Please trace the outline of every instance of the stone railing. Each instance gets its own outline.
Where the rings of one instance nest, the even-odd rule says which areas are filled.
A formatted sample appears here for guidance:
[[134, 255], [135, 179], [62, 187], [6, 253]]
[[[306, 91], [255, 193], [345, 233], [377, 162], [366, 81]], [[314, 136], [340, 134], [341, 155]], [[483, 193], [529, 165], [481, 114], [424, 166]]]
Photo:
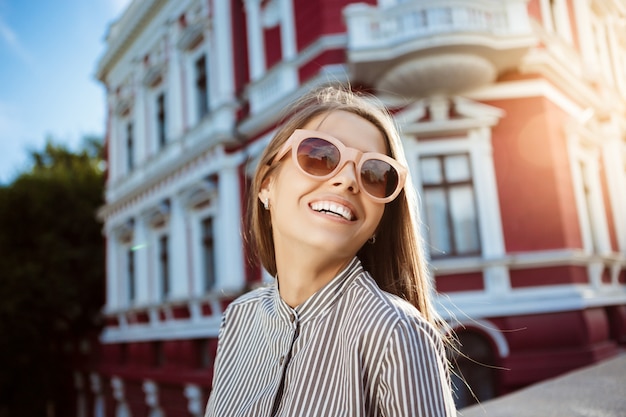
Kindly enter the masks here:
[[503, 0], [499, 1], [475, 0], [440, 0], [435, 2], [411, 1], [405, 2], [393, 7], [381, 8], [359, 3], [347, 6], [344, 11], [349, 36], [348, 45], [351, 50], [382, 48], [413, 39], [448, 33], [471, 32], [505, 36], [525, 35], [531, 33], [530, 19], [527, 12], [525, 0]]
[[248, 95], [250, 106], [250, 112], [254, 115], [259, 113], [282, 98], [287, 96], [292, 92], [298, 88], [298, 75], [296, 66], [292, 63], [286, 62], [277, 65], [269, 71], [261, 78], [257, 81], [253, 82], [248, 88]]

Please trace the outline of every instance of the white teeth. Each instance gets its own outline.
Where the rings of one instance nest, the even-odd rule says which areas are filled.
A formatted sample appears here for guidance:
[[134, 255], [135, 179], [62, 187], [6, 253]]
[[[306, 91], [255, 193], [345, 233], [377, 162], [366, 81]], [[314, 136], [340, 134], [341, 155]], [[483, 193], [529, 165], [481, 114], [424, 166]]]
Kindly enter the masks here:
[[351, 211], [346, 207], [342, 205], [335, 203], [327, 201], [320, 201], [311, 204], [311, 208], [316, 211], [321, 212], [326, 212], [334, 214], [346, 219], [347, 220], [352, 220], [353, 216]]

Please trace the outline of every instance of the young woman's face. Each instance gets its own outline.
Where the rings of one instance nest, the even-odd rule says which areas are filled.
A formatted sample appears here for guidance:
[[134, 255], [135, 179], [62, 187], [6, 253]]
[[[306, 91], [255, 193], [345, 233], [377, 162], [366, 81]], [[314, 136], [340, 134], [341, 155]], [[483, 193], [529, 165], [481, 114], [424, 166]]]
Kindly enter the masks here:
[[[384, 212], [384, 203], [375, 202], [359, 189], [354, 162], [348, 162], [333, 176], [326, 180], [320, 181], [305, 175], [295, 164], [289, 152], [282, 160], [259, 194], [261, 201], [269, 200], [274, 241], [277, 255], [300, 249], [328, 252], [328, 256], [346, 259], [353, 257], [361, 247], [375, 232]], [[387, 153], [387, 147], [382, 134], [372, 123], [352, 113], [345, 111], [335, 111], [329, 114], [323, 114], [309, 121], [302, 129], [313, 130], [330, 135], [339, 140], [346, 146], [365, 152]]]

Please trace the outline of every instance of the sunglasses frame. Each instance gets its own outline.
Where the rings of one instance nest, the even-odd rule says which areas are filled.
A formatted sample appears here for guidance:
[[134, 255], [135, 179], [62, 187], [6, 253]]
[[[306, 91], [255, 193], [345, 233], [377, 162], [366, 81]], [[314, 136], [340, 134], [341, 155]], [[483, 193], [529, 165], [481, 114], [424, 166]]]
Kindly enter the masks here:
[[[338, 139], [325, 133], [313, 130], [300, 129], [296, 129], [283, 145], [272, 161], [271, 166], [279, 161], [291, 150], [292, 158], [294, 163], [302, 173], [311, 178], [320, 181], [324, 181], [334, 176], [349, 162], [354, 162], [356, 171], [356, 177], [359, 187], [367, 197], [376, 202], [383, 203], [387, 203], [393, 201], [398, 195], [404, 187], [408, 170], [397, 161], [387, 155], [376, 152], [363, 152], [355, 148], [348, 147]], [[328, 174], [321, 176], [314, 175], [307, 172], [302, 168], [299, 162], [297, 152], [299, 146], [305, 139], [316, 138], [322, 139], [330, 143], [339, 150], [340, 159], [336, 167]], [[379, 160], [387, 163], [397, 171], [398, 175], [398, 183], [396, 188], [390, 196], [381, 198], [373, 195], [363, 186], [362, 181], [361, 169], [363, 164], [369, 160]]]

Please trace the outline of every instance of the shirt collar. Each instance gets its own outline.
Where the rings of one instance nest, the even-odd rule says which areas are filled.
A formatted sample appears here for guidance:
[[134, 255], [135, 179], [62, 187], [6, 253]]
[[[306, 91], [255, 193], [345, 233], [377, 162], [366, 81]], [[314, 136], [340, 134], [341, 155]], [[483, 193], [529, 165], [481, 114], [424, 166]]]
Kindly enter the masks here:
[[339, 273], [328, 283], [296, 308], [292, 308], [283, 301], [279, 293], [277, 283], [275, 285], [275, 296], [276, 308], [279, 315], [291, 323], [297, 320], [301, 323], [318, 316], [322, 314], [330, 308], [344, 292], [350, 282], [352, 282], [363, 270], [360, 260], [355, 256], [345, 268]]

